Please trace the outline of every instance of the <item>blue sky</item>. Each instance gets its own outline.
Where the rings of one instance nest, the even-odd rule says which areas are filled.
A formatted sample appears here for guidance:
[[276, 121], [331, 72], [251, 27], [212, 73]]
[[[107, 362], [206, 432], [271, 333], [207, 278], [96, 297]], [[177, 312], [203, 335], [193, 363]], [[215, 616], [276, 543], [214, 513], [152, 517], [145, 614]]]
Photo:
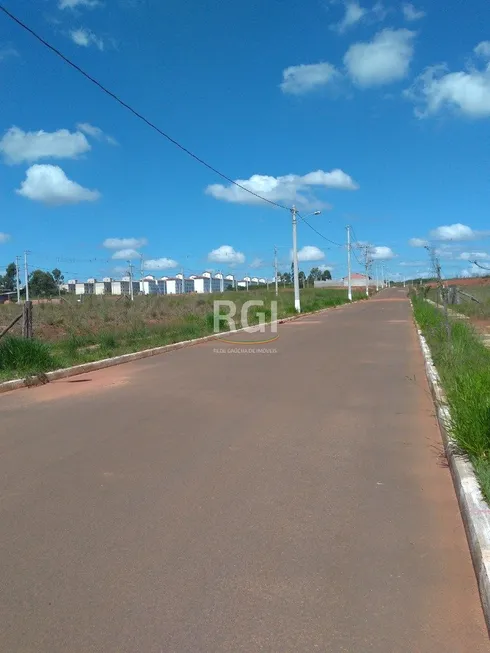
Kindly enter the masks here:
[[[322, 214], [307, 221], [334, 243], [345, 243], [345, 224], [352, 224], [356, 239], [372, 245], [371, 256], [395, 277], [428, 273], [428, 253], [420, 246], [430, 241], [438, 250], [445, 275], [474, 273], [473, 259], [490, 264], [489, 220], [490, 193], [488, 131], [490, 116], [490, 4], [485, 0], [475, 0], [471, 10], [462, 2], [388, 2], [308, 0], [249, 0], [245, 3], [217, 0], [4, 0], [8, 9], [183, 145], [253, 191], [288, 207], [295, 201], [304, 215], [321, 208]], [[173, 146], [110, 99], [0, 13], [0, 267], [29, 249], [31, 267], [61, 268], [67, 279], [120, 274], [128, 257], [136, 264], [142, 254], [147, 271], [161, 275], [184, 269], [189, 273], [210, 269], [272, 277], [273, 246], [277, 244], [282, 268], [290, 266], [291, 216], [233, 187]], [[298, 236], [302, 270], [318, 265], [332, 266], [335, 277], [346, 273], [346, 249], [325, 241], [300, 220]]]

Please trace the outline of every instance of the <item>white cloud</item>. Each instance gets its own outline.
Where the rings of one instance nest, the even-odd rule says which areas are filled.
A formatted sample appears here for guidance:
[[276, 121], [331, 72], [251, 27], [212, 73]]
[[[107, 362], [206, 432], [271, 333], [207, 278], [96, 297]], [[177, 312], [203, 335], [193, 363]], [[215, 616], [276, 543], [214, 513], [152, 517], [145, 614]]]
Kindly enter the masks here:
[[147, 238], [108, 238], [104, 240], [103, 245], [105, 248], [112, 249], [138, 249], [147, 244]]
[[353, 181], [351, 177], [339, 169], [335, 169], [329, 172], [325, 172], [321, 170], [309, 173], [298, 179], [303, 185], [322, 186], [326, 188], [344, 190], [357, 190], [359, 187], [357, 183]]
[[100, 195], [99, 191], [86, 189], [77, 183], [70, 180], [60, 167], [46, 164], [35, 164], [28, 169], [26, 173], [26, 179], [21, 183], [21, 188], [16, 190], [18, 194], [29, 199], [42, 202], [49, 205], [53, 205], [74, 204], [85, 201], [94, 201], [99, 199]]
[[399, 80], [407, 76], [414, 49], [413, 40], [415, 33], [406, 29], [385, 29], [380, 32], [369, 42], [361, 42], [351, 45], [343, 58], [349, 75], [356, 84], [362, 87], [378, 86]]
[[136, 250], [132, 248], [127, 248], [117, 251], [112, 255], [112, 259], [118, 260], [120, 259], [124, 259], [128, 260], [140, 258], [140, 253]]
[[[312, 187], [319, 186], [330, 189], [356, 190], [360, 187], [351, 177], [338, 168], [329, 172], [325, 172], [321, 170], [302, 176], [292, 174], [276, 177], [264, 175], [254, 175], [248, 180], [237, 179], [237, 183], [246, 188], [269, 200], [277, 202], [297, 203], [303, 206], [309, 205], [312, 199], [308, 194]], [[248, 204], [255, 204], [262, 203], [262, 200], [231, 184], [227, 186], [220, 184], [214, 184], [207, 187], [206, 193], [218, 199], [230, 202]]]
[[0, 46], [0, 62], [10, 57], [16, 57], [20, 56], [18, 51], [14, 48], [10, 46]]
[[403, 267], [420, 267], [425, 264], [424, 263], [423, 261], [403, 261], [405, 262], [400, 262], [399, 265]]
[[[415, 104], [415, 115], [421, 119], [438, 113], [447, 108], [474, 119], [490, 117], [490, 64], [479, 71], [473, 64], [465, 71], [450, 72], [446, 64], [438, 64], [427, 68], [417, 77], [411, 87], [404, 92], [405, 96]], [[475, 49], [479, 55], [485, 56], [490, 42], [481, 42]]]
[[0, 232], [0, 244], [3, 244], [10, 240], [10, 235], [6, 233], [2, 232]]
[[331, 25], [330, 29], [331, 29], [341, 34], [345, 32], [350, 28], [361, 22], [375, 22], [382, 21], [385, 17], [387, 13], [381, 1], [376, 2], [370, 9], [361, 6], [357, 0], [344, 0], [343, 5], [344, 3], [345, 12], [342, 20], [338, 23]]
[[462, 241], [475, 239], [478, 235], [475, 231], [468, 226], [457, 222], [456, 224], [438, 227], [430, 232], [431, 239], [445, 241], [451, 240]]
[[0, 151], [3, 155], [6, 162], [12, 164], [27, 162], [31, 163], [43, 158], [74, 158], [90, 150], [91, 147], [84, 134], [79, 131], [72, 133], [64, 128], [52, 133], [41, 130], [36, 132], [25, 132], [20, 128], [12, 126], [4, 135], [0, 141]]
[[330, 271], [331, 273], [334, 269], [334, 266], [332, 265], [328, 265], [322, 264], [318, 266], [318, 267], [321, 272]]
[[260, 268], [264, 266], [265, 264], [265, 262], [260, 258], [256, 258], [250, 263], [249, 267], [252, 269]]
[[231, 246], [227, 245], [223, 245], [216, 249], [211, 251], [208, 255], [208, 260], [213, 262], [226, 263], [230, 265], [243, 264], [245, 261], [245, 255], [242, 253], [237, 251]]
[[422, 10], [417, 10], [412, 3], [405, 3], [402, 7], [404, 18], [408, 21], [416, 21], [421, 19], [427, 14]]
[[461, 271], [461, 276], [466, 277], [479, 276], [477, 277], [482, 276], [486, 274], [485, 270], [481, 268], [474, 264], [473, 264], [468, 268], [466, 268]]
[[425, 247], [429, 245], [429, 241], [419, 238], [411, 238], [409, 241], [409, 245], [413, 247]]
[[104, 41], [89, 30], [85, 28], [79, 28], [70, 32], [70, 37], [73, 42], [77, 45], [83, 47], [88, 47], [91, 45], [95, 45], [99, 50], [104, 51]]
[[325, 253], [316, 246], [303, 246], [298, 252], [298, 262], [313, 261], [319, 261], [325, 259]]
[[345, 9], [345, 13], [343, 19], [338, 23], [330, 27], [340, 33], [342, 33], [359, 22], [367, 13], [367, 9], [363, 8], [356, 0], [348, 0], [344, 3]]
[[144, 261], [144, 268], [151, 270], [161, 270], [166, 269], [177, 268], [178, 262], [172, 259], [166, 258], [160, 258], [158, 259], [151, 259]]
[[472, 260], [470, 261], [479, 260], [489, 260], [490, 258], [490, 254], [489, 254], [485, 252], [462, 252], [459, 256], [460, 259], [465, 260]]
[[474, 49], [474, 53], [479, 56], [483, 58], [489, 58], [490, 60], [490, 41], [481, 41]]
[[305, 94], [332, 83], [339, 79], [341, 75], [337, 69], [332, 64], [325, 62], [315, 64], [303, 64], [286, 68], [283, 72], [283, 80], [280, 86], [283, 93], [297, 95]]
[[112, 137], [104, 133], [102, 129], [99, 128], [88, 123], [77, 123], [77, 129], [85, 134], [98, 140], [102, 140], [112, 145], [118, 145], [117, 141]]
[[92, 8], [100, 4], [98, 0], [60, 0], [58, 5], [60, 9], [67, 9], [65, 8], [74, 9], [77, 7], [83, 7], [81, 6]]
[[394, 259], [395, 255], [391, 248], [386, 246], [372, 246], [369, 251], [370, 255], [373, 260], [387, 260]]

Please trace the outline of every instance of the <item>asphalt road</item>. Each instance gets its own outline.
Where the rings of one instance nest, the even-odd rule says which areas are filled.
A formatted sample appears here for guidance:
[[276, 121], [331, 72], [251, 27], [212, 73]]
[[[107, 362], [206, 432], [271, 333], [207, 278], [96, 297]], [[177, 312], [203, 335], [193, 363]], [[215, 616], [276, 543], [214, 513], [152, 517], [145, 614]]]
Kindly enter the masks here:
[[214, 342], [42, 387], [0, 395], [0, 651], [7, 653], [339, 653], [477, 653], [490, 650], [469, 553], [449, 473], [445, 463], [408, 303], [402, 291], [390, 290], [375, 299], [283, 325], [270, 353], [218, 353]]

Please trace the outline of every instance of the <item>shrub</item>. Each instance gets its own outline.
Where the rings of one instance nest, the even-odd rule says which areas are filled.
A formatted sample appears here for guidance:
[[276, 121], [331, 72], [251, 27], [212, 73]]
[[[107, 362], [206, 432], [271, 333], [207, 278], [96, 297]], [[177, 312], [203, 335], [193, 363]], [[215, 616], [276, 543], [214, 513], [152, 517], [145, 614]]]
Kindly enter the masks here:
[[13, 336], [9, 336], [0, 341], [0, 371], [13, 371], [21, 373], [28, 373], [32, 374], [44, 372], [56, 368], [57, 363], [48, 346], [41, 342], [34, 339], [26, 339]]

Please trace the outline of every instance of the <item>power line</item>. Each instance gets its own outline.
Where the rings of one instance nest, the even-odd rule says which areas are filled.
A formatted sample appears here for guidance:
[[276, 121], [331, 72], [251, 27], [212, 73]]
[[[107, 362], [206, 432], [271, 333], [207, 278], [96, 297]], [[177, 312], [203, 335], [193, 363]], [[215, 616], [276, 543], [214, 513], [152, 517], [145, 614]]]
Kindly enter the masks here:
[[243, 186], [224, 174], [185, 147], [176, 140], [162, 130], [152, 122], [93, 77], [47, 41], [2, 5], [0, 5], [0, 9], [5, 15], [30, 34], [42, 44], [88, 80], [155, 131], [192, 158], [225, 180], [237, 187], [253, 196], [278, 208], [284, 209], [289, 211], [289, 208], [264, 197]]
[[354, 237], [356, 244], [352, 249], [355, 258], [357, 262], [360, 266], [364, 266], [364, 262], [360, 260], [359, 259], [357, 255], [356, 248], [356, 246], [358, 246], [359, 241], [355, 232], [353, 228], [351, 226], [351, 231]]
[[297, 215], [299, 216], [304, 223], [308, 226], [318, 235], [326, 241], [336, 246], [340, 247], [344, 247], [344, 245], [329, 239], [320, 232], [307, 221], [302, 215], [298, 213]]

